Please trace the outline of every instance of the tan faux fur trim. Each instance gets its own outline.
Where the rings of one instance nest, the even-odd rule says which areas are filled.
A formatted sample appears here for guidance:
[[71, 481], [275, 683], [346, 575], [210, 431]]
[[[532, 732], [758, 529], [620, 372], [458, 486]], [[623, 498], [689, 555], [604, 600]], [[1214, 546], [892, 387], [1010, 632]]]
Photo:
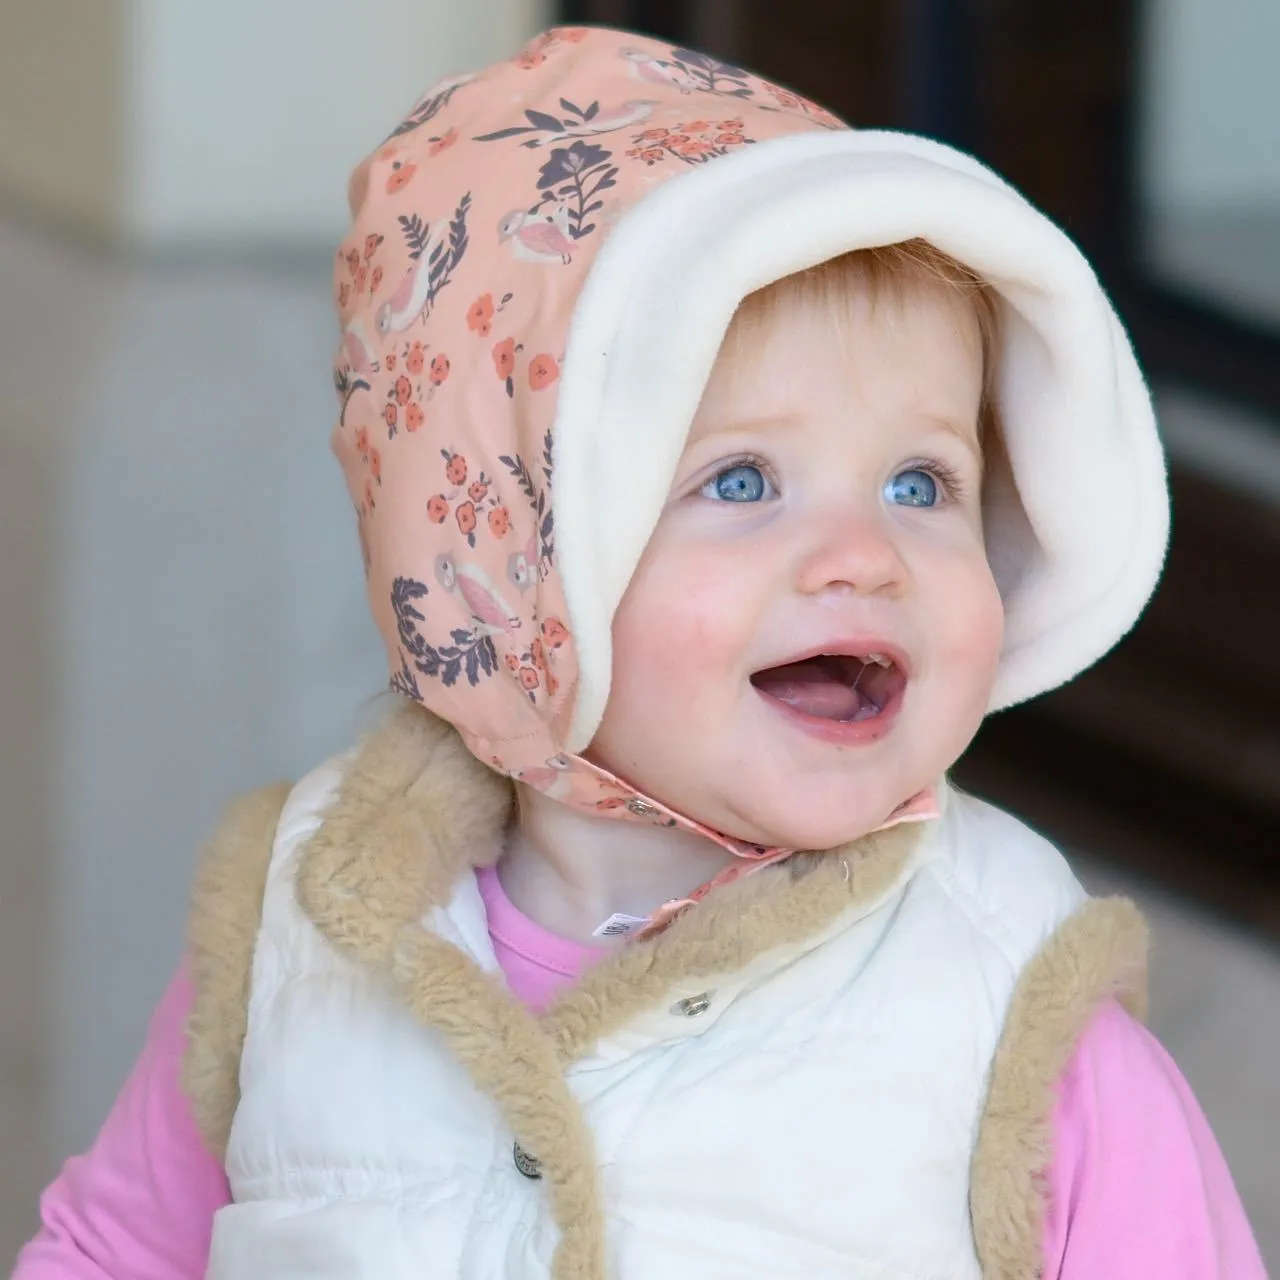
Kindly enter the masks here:
[[568, 1066], [639, 1013], [657, 1003], [673, 986], [734, 973], [770, 950], [798, 945], [821, 934], [844, 913], [883, 896], [897, 880], [921, 833], [914, 824], [904, 824], [855, 842], [839, 853], [797, 854], [783, 864], [757, 872], [708, 896], [697, 909], [677, 918], [666, 931], [647, 942], [633, 944], [591, 968], [550, 1006], [542, 1022], [555, 1038], [561, 1062]]
[[223, 1159], [231, 1125], [239, 1099], [239, 1063], [246, 1031], [252, 962], [261, 916], [264, 889], [279, 816], [290, 788], [286, 783], [252, 792], [231, 804], [201, 858], [197, 872], [188, 927], [188, 948], [194, 996], [188, 1022], [182, 1081], [202, 1135], [211, 1152]]
[[1137, 1018], [1146, 1016], [1147, 927], [1136, 907], [1125, 898], [1090, 900], [1063, 923], [1026, 968], [1017, 983], [991, 1071], [988, 1097], [972, 1162], [970, 1198], [974, 1237], [985, 1280], [1034, 1280], [1042, 1274], [1045, 1195], [1044, 1179], [1052, 1158], [1052, 1117], [1056, 1088], [1091, 1018], [1108, 998], [1118, 998]]
[[509, 995], [502, 983], [420, 924], [424, 914], [447, 903], [465, 866], [497, 858], [514, 799], [511, 786], [473, 759], [450, 727], [411, 706], [367, 740], [344, 776], [324, 823], [301, 853], [297, 890], [302, 908], [333, 944], [350, 957], [393, 978], [416, 1017], [440, 1032], [483, 1091], [495, 1099], [520, 1145], [540, 1161], [561, 1235], [552, 1270], [553, 1280], [603, 1280], [605, 1273], [604, 1215], [591, 1131], [564, 1078], [564, 1069], [608, 1033], [682, 982], [731, 973], [770, 949], [802, 943], [834, 923], [842, 912], [883, 895], [901, 872], [920, 832], [906, 825], [856, 843], [839, 854], [803, 855], [720, 889], [654, 939], [635, 943], [599, 963], [539, 1021]]

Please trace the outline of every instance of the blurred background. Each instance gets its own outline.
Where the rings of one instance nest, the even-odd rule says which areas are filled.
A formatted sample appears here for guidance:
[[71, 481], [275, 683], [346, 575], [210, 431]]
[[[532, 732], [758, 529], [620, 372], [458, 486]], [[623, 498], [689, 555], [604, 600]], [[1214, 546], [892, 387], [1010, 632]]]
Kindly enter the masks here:
[[1280, 447], [1280, 5], [1270, 0], [562, 0], [0, 0], [0, 613], [0, 1194], [0, 1262], [34, 1229], [36, 1194], [66, 1156], [88, 1144], [141, 1043], [149, 1011], [180, 955], [186, 895], [197, 848], [235, 791], [304, 771], [349, 740], [386, 673], [365, 606], [353, 520], [326, 441], [334, 410], [328, 361], [337, 336], [328, 299], [331, 254], [344, 229], [346, 174], [435, 79], [509, 54], [551, 21], [613, 23], [707, 49], [817, 98], [856, 124], [908, 128], [957, 144], [998, 167], [1090, 251], [1128, 324], [1155, 388], [1172, 469], [1176, 533], [1164, 585], [1141, 626], [1108, 660], [1070, 688], [991, 721], [957, 772], [960, 782], [1019, 813], [1067, 846], [1091, 887], [1135, 894], [1155, 923], [1152, 1023], [1191, 1079], [1223, 1144], [1272, 1267], [1280, 1265]]

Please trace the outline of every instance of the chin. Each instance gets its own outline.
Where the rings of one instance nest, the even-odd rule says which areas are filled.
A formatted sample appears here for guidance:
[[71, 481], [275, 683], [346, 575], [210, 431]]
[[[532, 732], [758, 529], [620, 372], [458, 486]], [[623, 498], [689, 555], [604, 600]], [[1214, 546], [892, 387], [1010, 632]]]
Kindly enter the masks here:
[[807, 826], [801, 829], [779, 827], [774, 837], [768, 841], [770, 845], [802, 851], [826, 851], [840, 848], [861, 837], [880, 825], [883, 819], [878, 817], [838, 824], [826, 824], [819, 826]]
[[[735, 811], [747, 818], [751, 833], [733, 833], [759, 844], [799, 850], [823, 851], [841, 847], [881, 826], [890, 814], [907, 796], [870, 804], [863, 800], [855, 809], [847, 804], [847, 784], [844, 804], [825, 802], [817, 795], [807, 802], [804, 798], [792, 798], [789, 804], [773, 813], [763, 811], [758, 802], [749, 806], [735, 806]], [[808, 815], [797, 822], [797, 812]]]
[[759, 834], [746, 837], [758, 843], [803, 850], [827, 850], [843, 846], [883, 826], [895, 809], [925, 789], [940, 784], [952, 757], [946, 750], [910, 751], [906, 725], [898, 725], [892, 736], [878, 743], [843, 752], [834, 761], [827, 746], [814, 756], [801, 756], [790, 749], [759, 758], [735, 775], [720, 774], [728, 782], [725, 807]]

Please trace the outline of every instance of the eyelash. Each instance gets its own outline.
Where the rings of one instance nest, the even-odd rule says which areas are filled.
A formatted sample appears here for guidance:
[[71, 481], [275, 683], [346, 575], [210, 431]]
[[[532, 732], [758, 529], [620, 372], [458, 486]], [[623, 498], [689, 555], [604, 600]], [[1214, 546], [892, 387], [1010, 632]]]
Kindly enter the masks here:
[[780, 487], [774, 470], [766, 460], [758, 455], [747, 453], [740, 455], [736, 455], [722, 461], [694, 487], [694, 492], [699, 495], [723, 475], [739, 467], [750, 466], [759, 469], [775, 491]]
[[[898, 469], [897, 475], [902, 471], [917, 470], [926, 472], [940, 483], [948, 499], [953, 502], [963, 502], [967, 496], [967, 485], [955, 468], [937, 458], [921, 458], [911, 460]], [[725, 461], [703, 484], [702, 488], [726, 472], [742, 466], [754, 466], [763, 473], [776, 491], [780, 488], [776, 475], [766, 460], [756, 454], [744, 454]]]
[[936, 458], [913, 460], [901, 467], [899, 471], [914, 470], [924, 471], [940, 482], [949, 500], [953, 502], [963, 502], [967, 495], [967, 485], [956, 469]]
[[776, 490], [780, 488], [777, 477], [773, 469], [765, 459], [758, 455], [748, 453], [734, 458], [725, 465], [718, 468], [715, 473], [710, 479], [715, 479], [726, 472], [742, 466], [752, 466], [760, 470], [766, 477]]

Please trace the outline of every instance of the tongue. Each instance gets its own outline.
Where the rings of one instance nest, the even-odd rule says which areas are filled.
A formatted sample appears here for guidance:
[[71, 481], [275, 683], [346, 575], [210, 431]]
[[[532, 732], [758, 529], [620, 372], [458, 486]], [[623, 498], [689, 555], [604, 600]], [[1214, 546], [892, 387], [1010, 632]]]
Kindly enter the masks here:
[[869, 699], [855, 689], [831, 667], [816, 661], [805, 661], [757, 672], [752, 681], [758, 689], [798, 711], [816, 717], [834, 720], [853, 720], [876, 714], [877, 709]]

